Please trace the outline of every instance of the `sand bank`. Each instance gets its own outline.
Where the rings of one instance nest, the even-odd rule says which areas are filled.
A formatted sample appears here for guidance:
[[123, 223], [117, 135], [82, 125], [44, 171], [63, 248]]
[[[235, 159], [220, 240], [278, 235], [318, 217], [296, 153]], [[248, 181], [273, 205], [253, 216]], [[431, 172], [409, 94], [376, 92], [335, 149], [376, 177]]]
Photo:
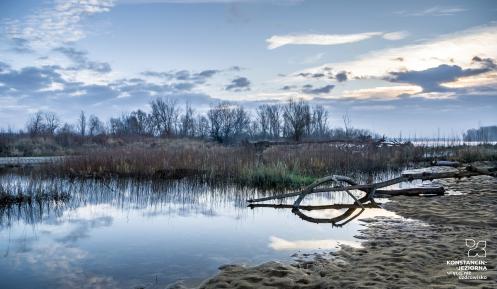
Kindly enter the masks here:
[[[221, 266], [219, 274], [203, 283], [199, 288], [462, 288], [497, 288], [497, 179], [485, 176], [460, 180], [450, 179], [439, 181], [447, 190], [461, 192], [460, 194], [437, 197], [395, 197], [383, 207], [408, 219], [375, 218], [361, 220], [365, 226], [357, 237], [363, 241], [363, 248], [355, 248], [343, 246], [336, 252], [314, 255], [313, 259], [298, 260], [291, 264], [283, 264], [276, 262], [270, 262], [254, 267], [246, 267], [238, 265]], [[457, 266], [448, 265], [447, 261], [475, 259], [467, 256], [468, 249], [464, 239], [486, 240], [486, 257], [477, 259], [486, 261], [487, 270], [481, 273], [486, 276], [486, 280], [465, 280], [446, 273], [457, 270]]]

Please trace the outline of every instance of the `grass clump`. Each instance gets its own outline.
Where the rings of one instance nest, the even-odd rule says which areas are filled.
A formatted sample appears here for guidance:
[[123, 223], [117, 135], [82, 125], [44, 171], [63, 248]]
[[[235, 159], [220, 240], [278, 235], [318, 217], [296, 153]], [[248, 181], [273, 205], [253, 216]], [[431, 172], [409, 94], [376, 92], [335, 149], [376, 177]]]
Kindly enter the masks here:
[[311, 184], [316, 178], [308, 175], [304, 175], [297, 171], [290, 170], [285, 164], [278, 163], [274, 166], [267, 166], [261, 165], [254, 167], [244, 169], [241, 175], [237, 178], [237, 182], [243, 185], [265, 188], [297, 188]]

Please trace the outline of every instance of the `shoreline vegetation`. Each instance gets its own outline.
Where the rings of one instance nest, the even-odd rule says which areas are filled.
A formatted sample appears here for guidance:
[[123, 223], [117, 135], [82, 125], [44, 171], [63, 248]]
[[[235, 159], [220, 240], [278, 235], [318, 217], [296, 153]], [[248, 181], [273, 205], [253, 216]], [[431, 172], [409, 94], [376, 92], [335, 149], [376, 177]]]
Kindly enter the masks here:
[[44, 163], [40, 163], [28, 168], [19, 168], [18, 172], [29, 176], [32, 180], [26, 185], [7, 182], [0, 185], [0, 206], [7, 207], [12, 205], [47, 201], [64, 202], [70, 198], [55, 181], [48, 187], [41, 187], [39, 180], [74, 179], [99, 179], [128, 178], [140, 180], [172, 180], [185, 178], [193, 181], [215, 185], [233, 185], [249, 188], [256, 188], [263, 191], [277, 193], [303, 188], [323, 176], [337, 174], [349, 176], [364, 184], [369, 183], [386, 173], [395, 176], [405, 169], [426, 166], [439, 159], [454, 161], [461, 164], [482, 161], [497, 161], [497, 145], [454, 146], [448, 147], [428, 146], [416, 146], [410, 143], [391, 144], [385, 145], [381, 142], [369, 142], [344, 143], [338, 142], [299, 143], [257, 146], [252, 143], [228, 145], [210, 141], [190, 139], [162, 139], [150, 138], [121, 144], [117, 146], [99, 147], [88, 149], [79, 155], [68, 156]]
[[[293, 189], [310, 184], [317, 178], [332, 174], [350, 175], [359, 174], [369, 174], [372, 178], [376, 172], [397, 171], [423, 163], [441, 159], [467, 163], [475, 161], [497, 159], [497, 145], [491, 143], [497, 136], [497, 127], [485, 127], [469, 130], [460, 137], [443, 138], [437, 136], [435, 144], [418, 145], [402, 139], [389, 139], [369, 130], [354, 128], [349, 114], [342, 115], [343, 127], [334, 128], [330, 126], [328, 111], [321, 105], [312, 106], [304, 100], [290, 100], [281, 104], [263, 104], [250, 111], [239, 105], [227, 102], [214, 103], [206, 113], [198, 113], [187, 103], [183, 108], [177, 101], [167, 98], [158, 98], [150, 102], [151, 112], [138, 110], [111, 118], [105, 123], [94, 115], [87, 116], [83, 110], [74, 124], [61, 122], [56, 113], [39, 111], [31, 116], [24, 130], [0, 132], [0, 156], [65, 156], [62, 160], [38, 166], [33, 172], [39, 175], [52, 176], [104, 178], [119, 177], [175, 179], [189, 177], [208, 182], [226, 182], [245, 186], [261, 188]], [[461, 140], [477, 141], [483, 143], [476, 145], [461, 145]]]
[[369, 174], [372, 179], [378, 173], [383, 173], [387, 171], [398, 172], [406, 168], [423, 166], [437, 160], [446, 160], [466, 163], [497, 160], [497, 145], [490, 144], [442, 146], [418, 146], [409, 142], [401, 143], [392, 143], [378, 140], [331, 142], [320, 141], [294, 142], [248, 142], [229, 145], [207, 140], [183, 138], [122, 138], [109, 136], [105, 144], [88, 146], [79, 149], [77, 154], [71, 154], [61, 158], [34, 166], [30, 173], [38, 176], [80, 178], [109, 178], [116, 177], [146, 179], [171, 179], [190, 178], [212, 183], [227, 183], [263, 189], [294, 189], [308, 185], [318, 178], [327, 175], [336, 174], [352, 176]]
[[373, 178], [376, 174], [388, 171], [397, 172], [409, 167], [418, 167], [440, 159], [455, 161], [462, 163], [497, 160], [497, 145], [488, 145], [441, 147], [431, 147], [415, 146], [409, 143], [389, 146], [366, 142], [356, 144], [344, 143], [302, 143], [268, 146], [261, 149], [251, 144], [225, 145], [207, 141], [187, 139], [168, 139], [164, 140], [150, 139], [115, 147], [106, 147], [89, 149], [76, 156], [70, 156], [35, 167], [33, 172], [38, 175], [78, 178], [108, 178], [117, 177], [149, 179], [170, 179], [191, 178], [214, 183], [230, 183], [243, 186], [272, 189], [293, 189], [308, 185], [318, 178], [326, 175], [337, 174], [354, 176], [368, 174]]

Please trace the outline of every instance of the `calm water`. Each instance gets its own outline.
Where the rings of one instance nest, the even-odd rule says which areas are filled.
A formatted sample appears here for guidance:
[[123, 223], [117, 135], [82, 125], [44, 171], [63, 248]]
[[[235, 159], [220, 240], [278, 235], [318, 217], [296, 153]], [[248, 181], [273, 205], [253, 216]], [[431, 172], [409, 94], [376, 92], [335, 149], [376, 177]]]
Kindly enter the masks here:
[[[320, 250], [335, 250], [339, 242], [355, 246], [360, 244], [354, 237], [360, 227], [359, 218], [393, 214], [381, 209], [367, 209], [356, 219], [339, 228], [328, 224], [316, 224], [304, 221], [287, 209], [261, 208], [249, 209], [244, 200], [264, 195], [256, 190], [246, 190], [229, 187], [216, 188], [184, 181], [162, 182], [113, 181], [109, 182], [54, 180], [72, 195], [67, 203], [46, 202], [0, 209], [0, 288], [135, 288], [139, 286], [147, 288], [161, 288], [178, 280], [183, 280], [188, 285], [197, 285], [203, 280], [216, 273], [220, 265], [230, 263], [256, 264], [271, 260], [290, 261], [293, 253]], [[352, 199], [344, 194], [318, 196], [308, 199], [303, 203], [322, 204], [353, 203]], [[342, 214], [346, 210], [322, 210], [307, 212], [311, 217], [330, 218]], [[17, 182], [23, 186], [29, 186], [29, 178], [12, 175], [2, 175], [0, 181], [4, 184]]]

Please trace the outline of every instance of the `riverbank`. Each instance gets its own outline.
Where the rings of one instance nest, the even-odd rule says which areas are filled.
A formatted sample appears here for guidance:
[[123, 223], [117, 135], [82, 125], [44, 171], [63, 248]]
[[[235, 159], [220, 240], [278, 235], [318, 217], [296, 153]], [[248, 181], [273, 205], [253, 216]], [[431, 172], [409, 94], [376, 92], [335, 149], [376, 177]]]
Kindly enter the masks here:
[[[296, 189], [310, 184], [317, 178], [332, 174], [346, 175], [355, 178], [367, 171], [373, 179], [376, 174], [382, 174], [386, 171], [399, 172], [403, 169], [422, 166], [433, 161], [442, 159], [464, 163], [486, 160], [497, 160], [497, 144], [481, 143], [473, 145], [453, 143], [416, 144], [408, 142], [393, 142], [369, 139], [308, 139], [297, 142], [283, 139], [279, 140], [253, 141], [247, 140], [228, 144], [224, 144], [205, 139], [191, 138], [159, 138], [147, 136], [125, 137], [114, 136], [78, 138], [71, 144], [61, 145], [57, 137], [26, 137], [7, 139], [0, 146], [0, 156], [12, 157], [0, 157], [0, 167], [16, 167], [36, 164], [38, 168], [32, 174], [47, 177], [94, 178], [111, 178], [116, 177], [158, 180], [170, 179], [195, 178], [203, 182], [232, 184], [263, 189]], [[12, 156], [24, 156], [18, 158]]]
[[104, 178], [119, 177], [143, 179], [169, 179], [194, 178], [207, 182], [222, 182], [264, 189], [293, 189], [308, 185], [317, 178], [332, 174], [346, 175], [354, 178], [367, 172], [374, 178], [376, 174], [382, 174], [386, 171], [400, 171], [408, 167], [416, 167], [432, 161], [441, 159], [456, 161], [463, 163], [484, 160], [497, 160], [497, 146], [489, 145], [446, 147], [419, 147], [409, 143], [397, 145], [378, 145], [374, 143], [294, 143], [261, 147], [248, 143], [229, 146], [207, 141], [183, 139], [155, 139], [148, 142], [133, 143], [109, 147], [97, 147], [83, 151], [79, 155], [65, 157], [62, 161], [54, 162], [40, 167], [36, 174], [52, 177]]
[[[203, 283], [199, 288], [434, 288], [458, 288], [462, 287], [481, 288], [491, 288], [497, 280], [497, 246], [495, 242], [497, 225], [497, 179], [485, 176], [479, 176], [468, 179], [458, 180], [452, 179], [437, 181], [445, 186], [447, 190], [461, 193], [429, 198], [423, 197], [394, 197], [391, 202], [385, 204], [384, 207], [408, 219], [397, 219], [379, 218], [362, 220], [365, 226], [358, 238], [364, 240], [360, 249], [344, 246], [335, 253], [317, 254], [310, 260], [297, 260], [292, 264], [284, 264], [272, 262], [253, 267], [234, 265], [222, 266], [218, 275]], [[487, 271], [482, 271], [487, 280], [461, 280], [447, 272], [457, 271], [457, 266], [448, 265], [446, 261], [473, 259], [467, 257], [468, 250], [465, 244], [465, 239], [486, 240], [486, 258], [475, 258], [487, 261]]]

